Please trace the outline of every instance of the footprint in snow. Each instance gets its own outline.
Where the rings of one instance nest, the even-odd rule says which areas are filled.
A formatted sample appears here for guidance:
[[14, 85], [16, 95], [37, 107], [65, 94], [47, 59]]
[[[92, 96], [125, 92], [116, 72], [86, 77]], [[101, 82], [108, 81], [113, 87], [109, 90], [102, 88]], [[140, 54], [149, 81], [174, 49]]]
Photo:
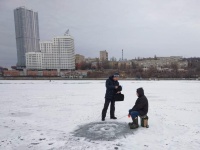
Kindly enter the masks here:
[[41, 138], [38, 140], [42, 141], [47, 139], [46, 138]]
[[37, 145], [41, 143], [39, 143], [30, 143], [33, 145]]

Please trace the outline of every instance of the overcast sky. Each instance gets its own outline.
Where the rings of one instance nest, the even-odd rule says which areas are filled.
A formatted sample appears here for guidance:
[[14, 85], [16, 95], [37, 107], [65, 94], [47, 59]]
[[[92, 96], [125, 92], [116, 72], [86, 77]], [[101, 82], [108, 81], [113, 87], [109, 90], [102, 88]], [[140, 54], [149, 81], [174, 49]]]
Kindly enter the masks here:
[[121, 50], [124, 49], [124, 57], [128, 59], [139, 57], [167, 56], [200, 57], [200, 0], [0, 0], [0, 66], [8, 66], [15, 65], [17, 61], [16, 46], [13, 10], [21, 5], [38, 12], [39, 18], [40, 41], [51, 40], [56, 36], [63, 35], [66, 30], [70, 28], [70, 34], [74, 37], [75, 43], [75, 53], [83, 54], [87, 57], [99, 57], [99, 50], [107, 50], [109, 54], [109, 58], [113, 56], [117, 58], [121, 58]]

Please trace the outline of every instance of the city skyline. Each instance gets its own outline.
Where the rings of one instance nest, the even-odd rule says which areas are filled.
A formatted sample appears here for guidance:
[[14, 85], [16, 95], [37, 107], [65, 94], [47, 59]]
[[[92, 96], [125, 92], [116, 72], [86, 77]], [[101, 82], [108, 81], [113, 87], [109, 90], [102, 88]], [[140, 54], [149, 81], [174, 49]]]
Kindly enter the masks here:
[[65, 30], [69, 28], [74, 37], [75, 41], [76, 53], [91, 57], [97, 57], [100, 50], [106, 49], [109, 53], [109, 59], [114, 56], [118, 59], [121, 57], [121, 50], [124, 49], [124, 57], [128, 59], [134, 58], [140, 56], [140, 57], [167, 56], [200, 57], [200, 11], [198, 8], [200, 2], [196, 0], [190, 0], [162, 1], [154, 0], [150, 2], [146, 1], [133, 1], [129, 0], [125, 2], [123, 1], [95, 1], [87, 0], [83, 2], [79, 0], [75, 1], [63, 0], [59, 1], [59, 3], [54, 0], [44, 1], [32, 1], [18, 0], [14, 1], [8, 0], [2, 0], [0, 3], [0, 18], [2, 18], [0, 25], [0, 65], [8, 67], [16, 64], [17, 60], [14, 24], [13, 10], [18, 7], [24, 6], [39, 13], [40, 37], [41, 41], [49, 40], [56, 35], [61, 35]]

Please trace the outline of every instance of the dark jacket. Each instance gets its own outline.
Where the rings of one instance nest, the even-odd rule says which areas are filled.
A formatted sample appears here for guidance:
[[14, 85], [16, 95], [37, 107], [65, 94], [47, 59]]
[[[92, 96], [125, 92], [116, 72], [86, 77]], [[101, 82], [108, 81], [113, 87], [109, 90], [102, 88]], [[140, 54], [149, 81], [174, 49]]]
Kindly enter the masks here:
[[[122, 91], [122, 87], [120, 86], [119, 85], [119, 82], [118, 81], [114, 81], [113, 78], [113, 76], [110, 76], [106, 81], [106, 91], [105, 98], [108, 100], [113, 100], [114, 96], [118, 91]], [[115, 86], [118, 86], [120, 87], [117, 88], [119, 89], [115, 89]]]
[[135, 104], [132, 109], [132, 111], [138, 111], [140, 116], [146, 115], [148, 112], [148, 100], [144, 94], [144, 92], [142, 88], [138, 88], [140, 89], [137, 89], [137, 94], [138, 92], [139, 96], [135, 103]]

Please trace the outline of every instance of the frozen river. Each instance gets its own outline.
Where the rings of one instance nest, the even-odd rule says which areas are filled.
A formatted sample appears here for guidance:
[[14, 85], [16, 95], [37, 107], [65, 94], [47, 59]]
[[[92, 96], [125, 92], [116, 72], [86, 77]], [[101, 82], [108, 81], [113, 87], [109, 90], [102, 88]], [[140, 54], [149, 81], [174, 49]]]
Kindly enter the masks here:
[[[119, 119], [112, 122], [109, 118], [109, 113], [107, 113], [106, 122], [101, 123], [101, 112], [104, 103], [105, 85], [105, 81], [44, 81], [10, 81], [0, 80], [0, 149], [5, 150], [17, 150], [36, 149], [43, 150], [50, 149], [83, 150], [87, 149], [92, 150], [112, 150], [116, 149], [123, 150], [131, 150], [135, 149], [140, 150], [147, 149], [151, 150], [164, 149], [175, 150], [179, 149], [192, 150], [198, 150], [200, 145], [200, 81], [119, 81], [123, 88], [122, 94], [125, 94], [125, 102], [116, 102], [116, 115]], [[131, 121], [127, 116], [128, 110], [134, 105], [136, 98], [135, 92], [138, 87], [143, 87], [146, 95], [149, 101], [150, 106], [148, 115], [150, 128], [139, 128], [135, 130], [130, 130], [126, 124]]]

